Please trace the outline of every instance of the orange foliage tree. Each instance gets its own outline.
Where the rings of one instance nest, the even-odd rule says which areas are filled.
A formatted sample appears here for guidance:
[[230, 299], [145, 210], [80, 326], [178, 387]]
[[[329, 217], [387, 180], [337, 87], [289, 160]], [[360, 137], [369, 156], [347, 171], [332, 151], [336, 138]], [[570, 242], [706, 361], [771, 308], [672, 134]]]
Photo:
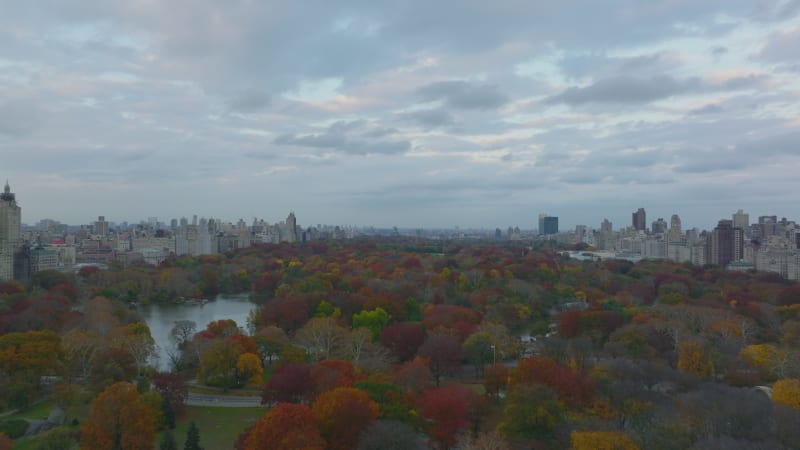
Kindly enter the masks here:
[[309, 406], [300, 404], [280, 403], [260, 418], [252, 428], [248, 431], [240, 450], [293, 450], [297, 449], [312, 450], [325, 450], [325, 442], [320, 434], [317, 422]]
[[155, 440], [155, 429], [152, 418], [148, 409], [141, 401], [135, 386], [126, 382], [119, 382], [110, 386], [93, 400], [88, 416], [81, 426], [81, 448], [89, 450], [100, 449], [139, 450], [153, 449]]
[[312, 405], [314, 416], [320, 424], [321, 433], [327, 440], [329, 449], [336, 450], [345, 450], [355, 448], [358, 441], [358, 436], [367, 425], [379, 416], [379, 405], [370, 399], [367, 393], [356, 388], [340, 387], [319, 395]]

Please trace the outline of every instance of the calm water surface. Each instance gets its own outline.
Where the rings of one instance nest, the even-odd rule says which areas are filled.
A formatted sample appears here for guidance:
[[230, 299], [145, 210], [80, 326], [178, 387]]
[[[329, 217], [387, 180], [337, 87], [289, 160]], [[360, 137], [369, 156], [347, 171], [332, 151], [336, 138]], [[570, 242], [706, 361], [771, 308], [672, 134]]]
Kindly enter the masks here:
[[209, 322], [224, 319], [234, 320], [241, 327], [246, 329], [249, 311], [258, 306], [248, 300], [249, 296], [246, 294], [237, 296], [219, 296], [214, 300], [203, 305], [191, 304], [164, 304], [142, 305], [137, 309], [149, 327], [152, 336], [158, 348], [159, 360], [157, 365], [163, 370], [169, 369], [169, 361], [168, 352], [175, 348], [170, 338], [170, 333], [174, 326], [175, 321], [182, 320], [190, 320], [196, 323], [197, 331], [203, 330]]

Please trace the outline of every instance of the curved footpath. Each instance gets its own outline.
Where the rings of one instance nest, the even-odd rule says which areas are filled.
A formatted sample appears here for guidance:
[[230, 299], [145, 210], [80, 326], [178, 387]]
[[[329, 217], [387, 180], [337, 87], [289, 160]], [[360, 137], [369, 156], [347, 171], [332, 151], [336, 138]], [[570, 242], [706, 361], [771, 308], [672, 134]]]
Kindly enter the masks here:
[[248, 396], [217, 395], [215, 394], [198, 394], [189, 392], [187, 400], [187, 405], [192, 406], [207, 406], [230, 407], [263, 407], [260, 397]]

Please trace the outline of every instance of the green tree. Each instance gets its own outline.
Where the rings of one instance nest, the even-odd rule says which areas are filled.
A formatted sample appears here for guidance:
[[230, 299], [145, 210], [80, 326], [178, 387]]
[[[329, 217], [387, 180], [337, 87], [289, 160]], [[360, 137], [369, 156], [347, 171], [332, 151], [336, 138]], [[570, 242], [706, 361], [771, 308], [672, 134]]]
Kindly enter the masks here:
[[474, 365], [475, 371], [475, 377], [479, 378], [483, 376], [484, 368], [487, 364], [492, 364], [496, 363], [496, 356], [498, 348], [498, 342], [490, 334], [483, 332], [479, 332], [473, 334], [467, 338], [463, 345], [463, 349], [464, 355], [468, 361]]
[[556, 393], [546, 386], [538, 384], [518, 384], [511, 389], [504, 411], [504, 421], [501, 425], [501, 430], [511, 438], [537, 439], [549, 439], [554, 438], [554, 429], [564, 421], [563, 412]]
[[378, 307], [370, 311], [362, 311], [352, 316], [352, 325], [354, 329], [356, 328], [363, 327], [369, 329], [372, 334], [373, 342], [374, 342], [380, 339], [381, 332], [385, 326], [389, 323], [391, 316], [382, 308]]
[[159, 450], [178, 450], [176, 442], [174, 436], [170, 430], [166, 430], [163, 434], [159, 448]]
[[200, 439], [199, 430], [196, 425], [195, 421], [191, 421], [188, 428], [187, 433], [186, 440], [184, 446], [184, 450], [204, 450], [200, 446]]

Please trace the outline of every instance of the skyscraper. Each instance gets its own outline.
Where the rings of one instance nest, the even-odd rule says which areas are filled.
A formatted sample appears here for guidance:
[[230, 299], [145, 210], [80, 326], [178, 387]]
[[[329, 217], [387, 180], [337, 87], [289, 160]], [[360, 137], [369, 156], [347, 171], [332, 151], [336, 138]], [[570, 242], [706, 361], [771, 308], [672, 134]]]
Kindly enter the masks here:
[[707, 262], [721, 267], [725, 267], [732, 262], [742, 260], [744, 249], [744, 233], [742, 229], [733, 226], [733, 220], [720, 220], [717, 226], [712, 232], [706, 244], [707, 258]]
[[638, 210], [632, 214], [632, 225], [634, 229], [641, 231], [646, 231], [646, 214], [644, 208], [638, 208]]
[[0, 196], [0, 281], [6, 281], [14, 279], [14, 260], [15, 254], [21, 246], [21, 238], [20, 234], [21, 222], [21, 209], [17, 204], [15, 198], [15, 194], [11, 192], [7, 181], [3, 192]]
[[667, 229], [667, 225], [666, 221], [662, 218], [660, 218], [653, 222], [651, 226], [651, 230], [653, 234], [661, 234], [666, 233]]
[[538, 234], [541, 235], [558, 234], [558, 217], [550, 216], [545, 213], [543, 213], [538, 216], [539, 227], [538, 230]]
[[745, 231], [745, 234], [749, 236], [750, 225], [749, 220], [749, 214], [744, 212], [741, 208], [737, 212], [733, 213], [732, 218], [734, 228], [740, 228]]
[[672, 214], [670, 222], [670, 226], [668, 235], [671, 242], [678, 242], [682, 240], [682, 225], [680, 217], [676, 214]]

